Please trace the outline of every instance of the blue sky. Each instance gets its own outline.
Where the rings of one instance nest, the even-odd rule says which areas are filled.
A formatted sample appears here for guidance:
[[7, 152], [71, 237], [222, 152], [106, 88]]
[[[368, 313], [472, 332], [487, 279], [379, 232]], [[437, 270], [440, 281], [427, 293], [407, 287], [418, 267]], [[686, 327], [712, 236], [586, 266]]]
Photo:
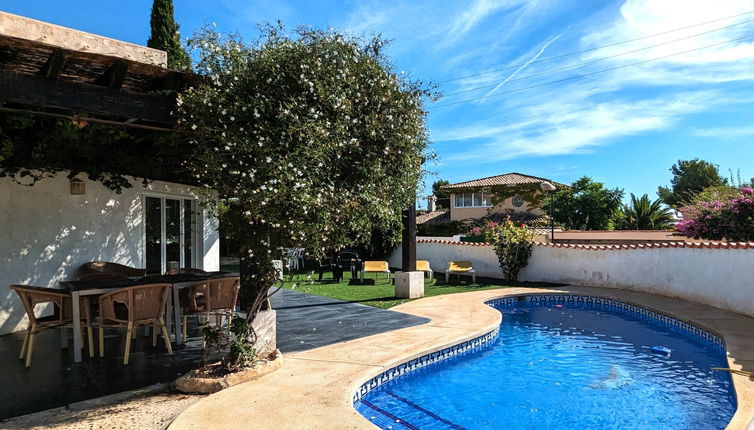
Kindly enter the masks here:
[[[656, 187], [670, 182], [669, 168], [676, 160], [698, 157], [720, 165], [723, 174], [740, 169], [744, 178], [754, 177], [754, 87], [754, 0], [616, 0], [508, 0], [426, 1], [318, 0], [202, 1], [174, 0], [177, 19], [185, 36], [204, 23], [215, 22], [220, 30], [237, 31], [253, 39], [257, 23], [279, 18], [291, 28], [301, 24], [335, 28], [359, 34], [381, 33], [392, 41], [389, 53], [398, 68], [418, 79], [437, 82], [446, 96], [429, 107], [429, 130], [440, 159], [427, 183], [440, 178], [455, 182], [513, 171], [540, 176], [567, 183], [585, 175], [632, 193], [655, 195]], [[144, 45], [148, 37], [151, 0], [109, 1], [3, 0], [1, 10]], [[578, 51], [586, 51], [556, 59], [547, 59]], [[698, 26], [706, 21], [741, 15]]]

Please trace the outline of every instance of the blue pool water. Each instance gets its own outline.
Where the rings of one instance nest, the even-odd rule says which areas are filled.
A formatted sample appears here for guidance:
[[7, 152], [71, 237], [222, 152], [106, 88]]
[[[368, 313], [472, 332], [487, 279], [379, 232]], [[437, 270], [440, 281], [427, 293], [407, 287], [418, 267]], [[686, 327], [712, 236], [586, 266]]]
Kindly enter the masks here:
[[[358, 411], [381, 428], [398, 430], [410, 429], [723, 429], [732, 417], [736, 408], [731, 380], [726, 372], [711, 371], [710, 367], [727, 367], [723, 348], [709, 340], [655, 320], [600, 304], [537, 302], [525, 300], [495, 306], [504, 314], [499, 336], [485, 345], [455, 357], [432, 364], [394, 379], [365, 394], [355, 405]], [[663, 346], [672, 350], [669, 356], [652, 353], [653, 346]]]

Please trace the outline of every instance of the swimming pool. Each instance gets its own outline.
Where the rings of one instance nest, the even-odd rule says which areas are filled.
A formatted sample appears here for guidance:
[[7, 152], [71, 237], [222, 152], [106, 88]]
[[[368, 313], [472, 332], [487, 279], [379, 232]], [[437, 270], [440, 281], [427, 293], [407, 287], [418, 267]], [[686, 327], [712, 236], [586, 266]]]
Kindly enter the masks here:
[[[354, 406], [365, 417], [383, 429], [609, 429], [723, 429], [733, 416], [736, 406], [732, 384], [728, 373], [712, 371], [711, 367], [727, 367], [723, 342], [719, 337], [686, 323], [649, 310], [614, 300], [572, 295], [540, 295], [501, 299], [488, 303], [504, 313], [499, 332], [412, 361], [382, 374], [366, 383], [354, 397]], [[652, 353], [654, 345], [670, 348], [670, 355]]]

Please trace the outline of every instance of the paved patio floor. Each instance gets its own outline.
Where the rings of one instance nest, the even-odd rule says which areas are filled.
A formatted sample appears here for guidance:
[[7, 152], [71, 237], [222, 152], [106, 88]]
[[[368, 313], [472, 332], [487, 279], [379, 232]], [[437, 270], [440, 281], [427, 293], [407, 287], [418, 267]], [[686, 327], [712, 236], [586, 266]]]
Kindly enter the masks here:
[[[157, 348], [151, 348], [151, 337], [138, 336], [132, 347], [129, 366], [122, 366], [124, 332], [116, 330], [106, 332], [106, 357], [90, 359], [85, 348], [83, 362], [78, 364], [72, 362], [72, 339], [67, 349], [61, 349], [60, 330], [48, 330], [40, 333], [35, 343], [32, 367], [27, 370], [18, 355], [23, 337], [21, 332], [0, 337], [0, 420], [162, 382], [168, 382], [198, 366], [201, 358], [199, 331], [191, 317], [189, 336], [194, 336], [184, 348], [176, 348], [175, 356], [168, 356], [159, 338]], [[288, 290], [282, 290], [272, 298], [273, 308], [277, 309], [278, 325], [277, 329], [278, 347], [285, 353], [297, 352], [393, 330], [425, 323], [427, 319], [410, 315]]]
[[429, 319], [407, 314], [355, 303], [283, 289], [272, 296], [273, 307], [277, 312], [277, 347], [284, 353], [298, 352], [332, 344], [360, 338], [429, 322]]
[[[564, 286], [560, 287], [526, 288], [518, 287], [434, 296], [401, 304], [394, 309], [410, 314], [431, 319], [429, 323], [314, 349], [287, 354], [283, 370], [267, 375], [258, 381], [235, 386], [199, 400], [180, 414], [170, 426], [171, 430], [202, 430], [207, 428], [246, 429], [252, 422], [255, 429], [374, 429], [374, 424], [358, 413], [352, 404], [354, 391], [366, 381], [398, 364], [413, 358], [476, 338], [497, 328], [503, 317], [500, 312], [484, 303], [491, 299], [521, 295], [566, 293], [610, 298], [631, 303], [684, 320], [721, 335], [725, 339], [730, 369], [754, 371], [754, 318], [679, 299], [620, 289]], [[737, 394], [738, 409], [727, 430], [752, 430], [754, 423], [754, 381], [746, 376], [733, 374], [732, 378]], [[703, 428], [703, 423], [692, 423], [691, 428]], [[243, 408], [230, 408], [226, 405], [243, 405]]]

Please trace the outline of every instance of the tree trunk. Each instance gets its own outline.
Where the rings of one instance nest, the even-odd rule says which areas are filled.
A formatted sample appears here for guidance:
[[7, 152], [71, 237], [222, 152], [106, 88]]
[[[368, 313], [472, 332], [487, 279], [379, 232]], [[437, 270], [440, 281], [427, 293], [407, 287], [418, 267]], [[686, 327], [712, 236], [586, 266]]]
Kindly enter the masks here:
[[240, 247], [240, 266], [241, 288], [239, 294], [242, 306], [247, 312], [247, 320], [251, 323], [259, 311], [266, 308], [269, 291], [277, 279], [277, 272], [273, 264], [275, 248], [270, 242], [270, 232], [266, 224], [258, 223], [249, 224], [241, 222]]

